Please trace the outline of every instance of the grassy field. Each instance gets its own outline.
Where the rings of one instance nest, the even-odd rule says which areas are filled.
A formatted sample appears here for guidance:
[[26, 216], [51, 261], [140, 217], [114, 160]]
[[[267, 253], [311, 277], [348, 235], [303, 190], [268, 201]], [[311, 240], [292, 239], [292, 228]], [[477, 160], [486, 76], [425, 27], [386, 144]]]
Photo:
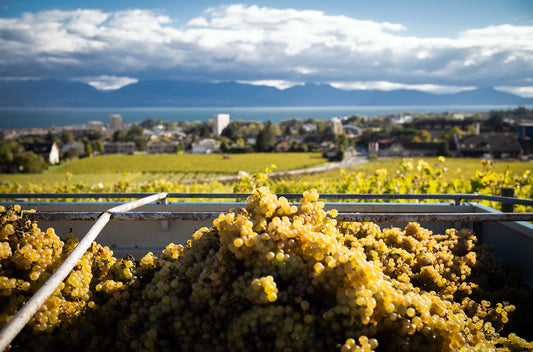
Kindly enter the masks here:
[[107, 155], [70, 161], [57, 166], [52, 167], [42, 174], [0, 174], [0, 182], [17, 182], [21, 184], [39, 184], [43, 183], [52, 184], [59, 182], [69, 181], [75, 183], [81, 182], [94, 183], [115, 183], [119, 181], [136, 182], [164, 179], [170, 181], [175, 181], [219, 176], [224, 175], [236, 175], [241, 171], [252, 173], [263, 172], [272, 165], [276, 165], [276, 171], [282, 171], [306, 168], [324, 164], [328, 161], [323, 158], [320, 153], [254, 153], [252, 154], [234, 154], [229, 158], [225, 158], [220, 154], [178, 154], [156, 155]]

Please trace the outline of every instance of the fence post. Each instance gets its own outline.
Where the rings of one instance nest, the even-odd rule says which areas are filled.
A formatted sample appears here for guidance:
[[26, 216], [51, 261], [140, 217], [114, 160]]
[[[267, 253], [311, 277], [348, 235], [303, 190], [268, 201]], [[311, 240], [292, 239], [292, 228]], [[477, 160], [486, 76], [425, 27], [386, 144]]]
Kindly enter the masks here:
[[[515, 189], [512, 187], [502, 187], [501, 190], [501, 196], [504, 197], [515, 197]], [[512, 203], [502, 202], [501, 207], [501, 211], [504, 212], [514, 212], [514, 204]]]

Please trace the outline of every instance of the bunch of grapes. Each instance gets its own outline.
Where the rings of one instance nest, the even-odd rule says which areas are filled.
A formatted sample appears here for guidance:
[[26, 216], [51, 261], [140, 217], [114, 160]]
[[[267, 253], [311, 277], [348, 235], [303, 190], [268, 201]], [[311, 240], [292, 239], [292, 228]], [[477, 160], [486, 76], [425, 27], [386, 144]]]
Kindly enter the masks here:
[[[38, 350], [44, 346], [48, 349], [89, 351], [97, 349], [145, 351], [262, 351], [266, 350], [305, 351], [533, 351], [533, 343], [505, 330], [516, 309], [512, 301], [486, 299], [491, 292], [480, 278], [483, 263], [489, 264], [493, 273], [501, 269], [482, 247], [477, 246], [475, 236], [469, 231], [448, 230], [444, 235], [434, 234], [414, 223], [401, 230], [396, 228], [382, 229], [371, 223], [337, 223], [335, 210], [326, 211], [316, 191], [306, 191], [297, 205], [261, 186], [253, 191], [245, 208], [233, 209], [219, 216], [210, 228], [200, 228], [185, 245], [169, 244], [159, 257], [150, 252], [137, 263], [132, 257], [116, 260], [109, 251], [95, 244], [86, 255], [93, 262], [81, 263], [78, 271], [91, 272], [91, 281], [73, 271], [69, 294], [59, 287], [57, 292], [74, 298], [75, 302], [94, 302], [95, 309], [82, 309], [61, 321], [61, 327], [48, 333], [25, 331], [13, 343], [13, 350]], [[523, 298], [532, 298], [531, 290], [520, 289]]]
[[[63, 241], [56, 233], [52, 227], [43, 232], [35, 222], [25, 219], [19, 205], [6, 207], [0, 205], [0, 297], [0, 327], [4, 326], [18, 310], [46, 281], [61, 264], [76, 246], [78, 240], [71, 235], [67, 235]], [[110, 278], [117, 266], [116, 260], [109, 248], [93, 243], [91, 247], [82, 257], [74, 268], [28, 323], [28, 327], [36, 332], [40, 331], [50, 333], [62, 323], [68, 323], [74, 321], [77, 316], [84, 314], [86, 310], [96, 307], [95, 297], [96, 287]], [[125, 276], [118, 278], [129, 282]], [[103, 297], [102, 301], [107, 301], [108, 297]]]

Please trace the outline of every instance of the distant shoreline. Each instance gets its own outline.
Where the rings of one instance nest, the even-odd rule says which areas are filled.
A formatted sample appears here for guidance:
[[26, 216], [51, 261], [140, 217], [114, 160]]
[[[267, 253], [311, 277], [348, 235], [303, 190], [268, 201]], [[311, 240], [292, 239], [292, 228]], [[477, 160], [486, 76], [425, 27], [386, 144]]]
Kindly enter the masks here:
[[229, 113], [231, 120], [258, 121], [264, 123], [270, 120], [275, 123], [296, 118], [303, 120], [313, 117], [320, 120], [329, 119], [333, 117], [347, 117], [355, 115], [373, 117], [386, 114], [451, 113], [486, 113], [492, 110], [507, 110], [516, 108], [520, 105], [402, 105], [394, 106], [305, 106], [259, 107], [142, 107], [135, 108], [131, 107], [114, 108], [106, 107], [0, 107], [0, 129], [27, 128], [44, 128], [87, 124], [90, 121], [101, 121], [106, 124], [111, 114], [121, 114], [124, 122], [129, 124], [143, 121], [147, 119], [177, 122], [182, 121], [192, 122], [197, 121], [204, 122], [210, 120], [214, 114], [223, 113]]

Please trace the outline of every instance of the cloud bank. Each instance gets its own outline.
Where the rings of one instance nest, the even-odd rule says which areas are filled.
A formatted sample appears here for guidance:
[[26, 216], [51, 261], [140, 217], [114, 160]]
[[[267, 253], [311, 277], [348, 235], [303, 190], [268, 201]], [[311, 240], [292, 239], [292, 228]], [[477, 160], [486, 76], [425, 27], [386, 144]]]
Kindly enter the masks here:
[[261, 82], [283, 88], [304, 82], [332, 83], [344, 89], [415, 89], [436, 92], [456, 92], [482, 86], [499, 86], [503, 90], [517, 94], [531, 94], [533, 74], [533, 26], [504, 25], [470, 29], [459, 33], [453, 38], [424, 38], [406, 35], [406, 29], [402, 24], [359, 20], [343, 16], [332, 16], [320, 11], [304, 11], [240, 5], [232, 5], [207, 9], [203, 16], [181, 24], [163, 13], [138, 9], [114, 12], [104, 12], [99, 10], [51, 11], [25, 14], [16, 18], [0, 18], [0, 77], [44, 77], [87, 81], [99, 89], [114, 89], [137, 80], [160, 79]]

